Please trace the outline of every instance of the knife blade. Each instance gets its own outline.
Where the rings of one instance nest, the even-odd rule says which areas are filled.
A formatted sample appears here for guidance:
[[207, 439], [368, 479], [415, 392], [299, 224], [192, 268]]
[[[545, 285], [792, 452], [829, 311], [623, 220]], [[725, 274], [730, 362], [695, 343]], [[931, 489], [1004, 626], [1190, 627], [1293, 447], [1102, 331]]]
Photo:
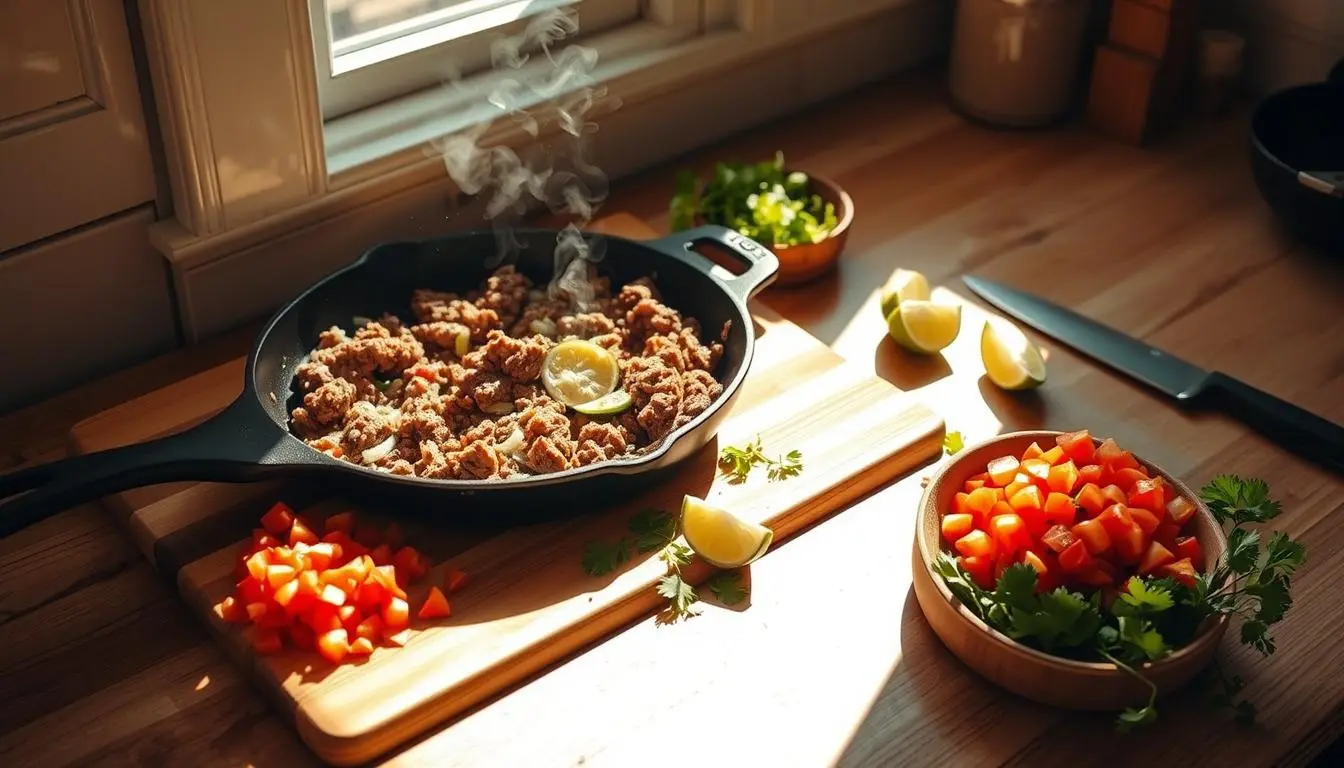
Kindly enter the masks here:
[[1223, 373], [1207, 370], [1066, 308], [1033, 295], [984, 278], [967, 275], [962, 280], [979, 297], [1010, 316], [1096, 360], [1171, 397], [1183, 405], [1210, 405], [1234, 416], [1275, 442], [1336, 472], [1344, 472], [1344, 427]]

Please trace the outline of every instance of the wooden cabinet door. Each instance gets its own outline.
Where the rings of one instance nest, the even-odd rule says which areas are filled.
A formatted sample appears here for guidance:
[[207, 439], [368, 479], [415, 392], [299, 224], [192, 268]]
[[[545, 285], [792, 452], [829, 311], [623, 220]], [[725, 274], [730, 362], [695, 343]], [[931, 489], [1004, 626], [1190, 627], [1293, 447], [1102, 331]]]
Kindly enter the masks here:
[[123, 0], [0, 0], [0, 252], [52, 235], [155, 199], [155, 182]]

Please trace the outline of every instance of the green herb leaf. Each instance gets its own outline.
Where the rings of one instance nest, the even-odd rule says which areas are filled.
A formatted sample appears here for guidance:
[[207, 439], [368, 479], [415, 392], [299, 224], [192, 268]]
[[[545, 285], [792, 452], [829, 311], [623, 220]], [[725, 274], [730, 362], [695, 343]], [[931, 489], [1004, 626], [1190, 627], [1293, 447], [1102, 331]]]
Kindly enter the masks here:
[[1265, 622], [1257, 620], [1249, 620], [1243, 622], [1241, 626], [1241, 640], [1243, 644], [1250, 645], [1265, 655], [1273, 654], [1275, 647], [1274, 641], [1268, 632], [1268, 626]]
[[581, 558], [581, 565], [587, 574], [593, 576], [600, 576], [611, 572], [621, 565], [628, 561], [631, 555], [630, 549], [631, 543], [628, 538], [623, 538], [614, 543], [599, 541], [590, 542], [586, 545]]
[[964, 449], [964, 442], [962, 434], [958, 431], [954, 431], [946, 434], [943, 441], [944, 450], [947, 455], [952, 456]]
[[1233, 528], [1228, 534], [1228, 549], [1226, 559], [1227, 566], [1235, 573], [1244, 575], [1250, 573], [1255, 567], [1260, 554], [1259, 547], [1260, 538], [1258, 532], [1248, 530], [1240, 528]]
[[760, 436], [758, 434], [755, 439], [743, 447], [727, 446], [720, 450], [719, 462], [732, 483], [740, 483], [746, 480], [752, 468], [757, 465], [767, 465], [767, 476], [770, 481], [778, 481], [797, 476], [803, 468], [801, 451], [794, 449], [777, 459], [771, 459], [763, 453]]
[[1292, 540], [1287, 534], [1281, 531], [1273, 532], [1267, 545], [1259, 567], [1265, 577], [1275, 577], [1280, 575], [1291, 576], [1305, 561], [1305, 546]]
[[1277, 576], [1269, 580], [1246, 585], [1245, 593], [1257, 599], [1258, 603], [1255, 619], [1268, 625], [1276, 624], [1284, 618], [1292, 603], [1287, 577]]
[[687, 582], [683, 580], [680, 574], [674, 572], [661, 577], [657, 583], [656, 590], [659, 595], [668, 600], [670, 604], [668, 609], [674, 617], [683, 617], [689, 614], [692, 605], [698, 601], [698, 596], [694, 588]]
[[1150, 621], [1134, 617], [1118, 617], [1117, 622], [1120, 641], [1128, 657], [1134, 659], [1159, 660], [1171, 652], [1163, 638]]
[[1261, 479], [1244, 480], [1235, 475], [1224, 474], [1214, 477], [1200, 492], [1200, 496], [1220, 523], [1240, 525], [1248, 522], [1264, 523], [1278, 516], [1281, 511], [1280, 503], [1270, 499], [1268, 485]]
[[676, 542], [670, 542], [666, 546], [659, 554], [659, 558], [669, 565], [672, 569], [677, 569], [690, 563], [694, 555], [694, 551], [689, 547], [683, 544]]
[[1141, 726], [1154, 722], [1157, 716], [1157, 709], [1152, 705], [1139, 708], [1126, 708], [1117, 716], [1116, 725], [1117, 730], [1122, 733], [1127, 733]]
[[1163, 612], [1173, 607], [1175, 601], [1169, 588], [1156, 583], [1147, 583], [1139, 577], [1131, 577], [1110, 610], [1117, 616], [1127, 616], [1132, 617], [1149, 616]]
[[655, 551], [667, 545], [676, 535], [676, 520], [670, 514], [656, 510], [646, 509], [635, 514], [630, 521], [629, 530], [633, 534], [637, 552], [644, 553]]
[[742, 574], [737, 571], [722, 571], [709, 579], [708, 587], [714, 596], [725, 605], [732, 606], [740, 603], [747, 597], [747, 591], [742, 585]]
[[1024, 563], [1014, 563], [1006, 568], [997, 582], [994, 598], [1008, 607], [1024, 610], [1032, 610], [1038, 606], [1035, 590], [1037, 579], [1037, 572], [1033, 567]]

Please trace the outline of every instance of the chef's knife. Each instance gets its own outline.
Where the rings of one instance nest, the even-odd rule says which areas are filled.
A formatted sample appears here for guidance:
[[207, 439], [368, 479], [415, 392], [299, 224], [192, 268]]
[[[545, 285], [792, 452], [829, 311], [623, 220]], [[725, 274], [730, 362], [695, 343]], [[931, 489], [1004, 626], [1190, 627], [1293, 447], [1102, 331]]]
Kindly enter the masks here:
[[1056, 304], [984, 278], [965, 276], [962, 280], [983, 299], [1009, 315], [1095, 359], [1170, 396], [1183, 404], [1215, 407], [1230, 413], [1278, 444], [1337, 472], [1344, 472], [1344, 427], [1218, 371], [1208, 371]]

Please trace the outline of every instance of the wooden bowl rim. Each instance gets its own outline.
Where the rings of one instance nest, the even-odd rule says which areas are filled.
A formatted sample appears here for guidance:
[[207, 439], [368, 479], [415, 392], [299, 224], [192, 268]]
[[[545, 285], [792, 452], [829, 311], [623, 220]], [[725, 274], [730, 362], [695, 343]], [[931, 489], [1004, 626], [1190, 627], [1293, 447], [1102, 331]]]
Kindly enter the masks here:
[[[1001, 442], [1028, 438], [1039, 442], [1041, 438], [1054, 438], [1067, 432], [1047, 430], [1024, 430], [1000, 434], [966, 447], [931, 476], [923, 491], [916, 518], [915, 541], [925, 570], [939, 592], [960, 617], [991, 637], [1004, 650], [1027, 661], [1052, 665], [1068, 673], [1106, 677], [1126, 674], [1112, 663], [1081, 661], [1055, 656], [1022, 644], [986, 624], [958, 599], [931, 566], [932, 556], [926, 549], [922, 530], [927, 514], [939, 512], [932, 508], [934, 492], [940, 479], [972, 453]], [[1140, 671], [1161, 668], [1206, 651], [1206, 645], [1220, 641], [1228, 619], [1227, 614], [1219, 614], [1215, 620], [1206, 622], [1205, 626], [1190, 642], [1161, 660], [1142, 663], [1134, 668]], [[1182, 495], [1195, 504], [1197, 514], [1204, 516], [1212, 526], [1217, 557], [1206, 563], [1206, 569], [1226, 553], [1227, 541], [1221, 527], [1201, 499], [1182, 480], [1136, 454], [1132, 454], [1140, 464], [1165, 478]], [[1092, 436], [1094, 445], [1100, 445], [1102, 440]]]
[[[811, 184], [825, 188], [835, 200], [837, 207], [837, 225], [821, 240], [815, 243], [803, 243], [794, 245], [782, 244], [771, 245], [770, 249], [778, 254], [791, 249], [814, 248], [824, 245], [845, 236], [854, 218], [854, 206], [852, 198], [846, 190], [828, 177], [797, 168], [786, 167], [784, 173], [801, 172], [807, 175]], [[705, 222], [698, 210], [695, 217], [696, 224], [704, 224]], [[700, 183], [705, 184], [702, 177]]]

